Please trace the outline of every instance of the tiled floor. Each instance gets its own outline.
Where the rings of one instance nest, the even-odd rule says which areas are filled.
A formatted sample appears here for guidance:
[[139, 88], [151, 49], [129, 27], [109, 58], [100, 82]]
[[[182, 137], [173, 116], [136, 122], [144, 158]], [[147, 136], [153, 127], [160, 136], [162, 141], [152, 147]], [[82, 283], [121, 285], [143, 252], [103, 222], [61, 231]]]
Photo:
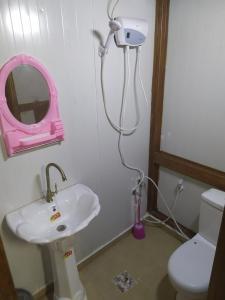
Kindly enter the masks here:
[[[107, 249], [102, 253], [96, 257], [89, 263], [81, 269], [80, 274], [81, 279], [87, 291], [88, 300], [175, 300], [175, 292], [169, 282], [167, 275], [167, 264], [170, 254], [182, 243], [166, 230], [155, 226], [146, 224], [146, 238], [143, 240], [135, 240], [131, 234], [127, 235]], [[126, 293], [121, 293], [117, 287], [112, 282], [113, 277], [126, 270], [138, 283]], [[41, 299], [44, 300], [51, 299], [51, 297]]]

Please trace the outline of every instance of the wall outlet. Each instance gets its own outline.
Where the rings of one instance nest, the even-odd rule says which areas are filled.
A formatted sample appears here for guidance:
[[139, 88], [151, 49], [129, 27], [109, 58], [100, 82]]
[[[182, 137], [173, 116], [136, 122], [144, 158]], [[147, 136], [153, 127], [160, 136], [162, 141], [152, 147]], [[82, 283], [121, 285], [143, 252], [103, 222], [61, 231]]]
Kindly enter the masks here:
[[176, 192], [180, 193], [183, 192], [184, 188], [184, 184], [183, 186], [184, 180], [182, 179], [183, 178], [179, 179], [176, 187]]

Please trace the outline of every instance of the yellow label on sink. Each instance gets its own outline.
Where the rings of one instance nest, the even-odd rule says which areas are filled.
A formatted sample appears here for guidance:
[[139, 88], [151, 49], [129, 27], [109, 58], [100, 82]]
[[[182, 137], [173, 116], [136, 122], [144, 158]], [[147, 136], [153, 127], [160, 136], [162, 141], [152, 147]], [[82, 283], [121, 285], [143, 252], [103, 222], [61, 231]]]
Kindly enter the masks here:
[[72, 250], [70, 250], [66, 252], [65, 251], [64, 258], [68, 258], [69, 257], [73, 254]]
[[54, 222], [54, 221], [60, 217], [61, 217], [61, 216], [60, 212], [57, 212], [55, 213], [51, 216], [50, 221]]

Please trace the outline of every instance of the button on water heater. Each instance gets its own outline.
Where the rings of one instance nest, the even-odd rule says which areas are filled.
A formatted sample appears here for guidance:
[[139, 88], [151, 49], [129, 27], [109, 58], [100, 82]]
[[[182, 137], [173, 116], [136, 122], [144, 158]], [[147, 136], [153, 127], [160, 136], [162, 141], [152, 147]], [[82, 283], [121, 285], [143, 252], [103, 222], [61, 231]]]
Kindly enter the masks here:
[[130, 37], [130, 32], [127, 32], [126, 37], [128, 40]]

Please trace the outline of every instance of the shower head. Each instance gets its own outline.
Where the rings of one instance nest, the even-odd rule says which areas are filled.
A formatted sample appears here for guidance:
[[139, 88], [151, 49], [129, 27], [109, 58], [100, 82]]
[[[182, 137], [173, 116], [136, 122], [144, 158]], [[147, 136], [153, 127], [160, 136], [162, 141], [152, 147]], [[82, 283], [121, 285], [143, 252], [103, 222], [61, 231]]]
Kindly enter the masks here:
[[104, 47], [101, 47], [99, 50], [100, 56], [102, 56], [102, 57], [109, 52], [108, 51], [108, 50], [110, 46], [112, 40], [115, 34], [115, 32], [116, 32], [121, 29], [121, 25], [119, 21], [115, 20], [110, 20], [109, 23], [110, 31], [109, 33]]
[[119, 30], [120, 28], [121, 30], [121, 26], [122, 26], [120, 22], [116, 20], [110, 20], [109, 22], [109, 26], [112, 32], [115, 32]]

